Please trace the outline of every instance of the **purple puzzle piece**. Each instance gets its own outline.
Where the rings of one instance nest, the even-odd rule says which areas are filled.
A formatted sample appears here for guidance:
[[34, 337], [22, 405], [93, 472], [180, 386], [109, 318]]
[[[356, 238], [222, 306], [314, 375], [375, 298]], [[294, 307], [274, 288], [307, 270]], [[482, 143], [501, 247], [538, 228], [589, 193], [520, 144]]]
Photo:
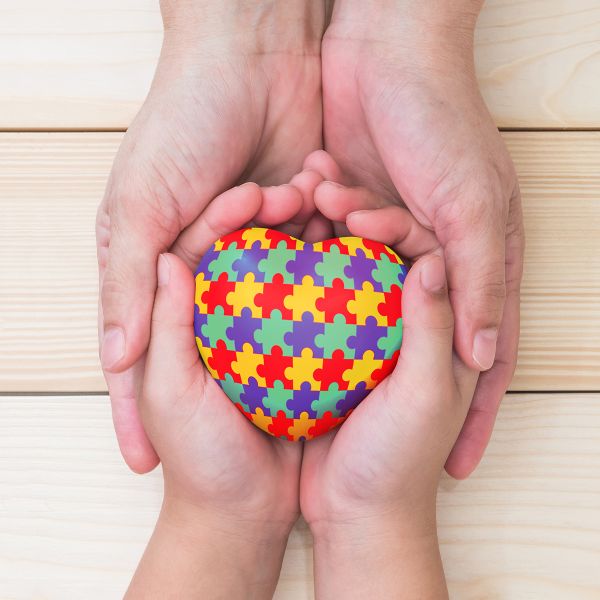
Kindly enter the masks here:
[[202, 334], [202, 326], [208, 323], [208, 314], [202, 314], [199, 312], [199, 308], [197, 304], [195, 304], [194, 309], [194, 328], [195, 336], [199, 338], [201, 342], [204, 347], [210, 347], [210, 339]]
[[324, 286], [324, 276], [316, 274], [316, 265], [323, 262], [323, 252], [315, 251], [313, 247], [307, 244], [302, 250], [297, 250], [295, 259], [287, 262], [286, 269], [289, 273], [294, 275], [294, 284], [298, 285], [302, 283], [304, 276], [309, 275], [312, 277], [315, 285]]
[[310, 383], [303, 382], [300, 390], [293, 390], [293, 397], [287, 401], [287, 408], [294, 412], [294, 418], [300, 418], [302, 412], [307, 412], [310, 418], [317, 418], [317, 413], [312, 408], [312, 403], [320, 398], [320, 392], [311, 390]]
[[364, 282], [370, 282], [374, 287], [374, 291], [383, 291], [382, 284], [374, 280], [372, 274], [376, 266], [375, 262], [372, 258], [368, 258], [363, 250], [359, 248], [356, 252], [357, 252], [356, 256], [350, 256], [350, 264], [345, 267], [344, 272], [345, 276], [354, 281], [355, 289], [361, 290]]
[[262, 319], [252, 317], [252, 310], [248, 307], [244, 307], [241, 312], [241, 316], [233, 316], [233, 326], [226, 329], [226, 336], [233, 342], [235, 351], [243, 352], [243, 345], [247, 343], [251, 345], [255, 353], [263, 353], [262, 344], [255, 340], [255, 332], [261, 329], [262, 325]]
[[356, 335], [348, 338], [347, 344], [349, 348], [354, 348], [354, 354], [355, 358], [362, 358], [365, 352], [369, 350], [373, 351], [375, 359], [385, 359], [385, 350], [379, 349], [378, 344], [380, 339], [387, 336], [388, 330], [387, 326], [378, 326], [376, 317], [370, 316], [366, 320], [365, 325], [356, 325]]
[[325, 328], [325, 323], [315, 323], [313, 314], [305, 311], [302, 316], [302, 321], [293, 321], [292, 332], [287, 332], [284, 337], [285, 343], [292, 347], [294, 356], [301, 356], [303, 348], [312, 348], [314, 358], [323, 358], [324, 354], [324, 349], [316, 344], [315, 337], [320, 334], [324, 334]]
[[263, 399], [267, 397], [268, 393], [267, 388], [258, 385], [257, 381], [254, 377], [250, 377], [247, 384], [243, 385], [244, 392], [240, 394], [240, 400], [244, 403], [248, 405], [250, 413], [255, 413], [258, 407], [262, 410], [266, 416], [270, 416], [270, 411], [263, 403]]
[[369, 392], [366, 388], [366, 382], [360, 382], [354, 390], [348, 390], [345, 394], [345, 396], [336, 403], [336, 408], [341, 415], [345, 415], [349, 411], [353, 409], [367, 396]]
[[253, 243], [251, 248], [244, 250], [241, 258], [234, 261], [232, 267], [238, 274], [236, 280], [239, 281], [243, 281], [246, 274], [253, 273], [255, 277], [256, 282], [265, 282], [265, 273], [256, 268], [260, 261], [268, 258], [270, 250], [261, 248], [261, 242], [257, 240]]
[[[213, 260], [217, 259], [219, 253], [220, 252], [216, 250], [213, 244], [205, 253], [202, 258], [194, 274], [194, 278], [201, 272], [212, 275], [212, 271], [209, 270], [209, 266]], [[217, 277], [206, 277], [207, 280], [217, 279]]]

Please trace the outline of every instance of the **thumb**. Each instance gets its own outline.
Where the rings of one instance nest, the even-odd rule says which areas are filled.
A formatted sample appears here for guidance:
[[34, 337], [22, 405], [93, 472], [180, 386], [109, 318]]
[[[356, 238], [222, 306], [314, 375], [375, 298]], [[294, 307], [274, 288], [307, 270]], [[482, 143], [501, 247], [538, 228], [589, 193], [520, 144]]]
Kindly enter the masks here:
[[450, 239], [442, 240], [447, 267], [451, 302], [456, 316], [455, 346], [458, 354], [469, 367], [482, 371], [486, 371], [491, 368], [495, 360], [498, 332], [502, 318], [506, 294], [505, 287], [505, 228], [499, 215], [490, 213], [489, 217], [463, 218], [447, 230]]
[[150, 320], [156, 285], [156, 260], [160, 251], [170, 245], [170, 240], [163, 239], [167, 234], [159, 231], [141, 213], [123, 219], [121, 214], [113, 214], [105, 268], [101, 269], [100, 289], [102, 316], [100, 336], [100, 356], [103, 369], [108, 372], [121, 372], [128, 368], [140, 358], [147, 347], [150, 330]]
[[146, 364], [143, 399], [162, 403], [184, 394], [203, 372], [196, 344], [193, 326], [194, 308], [194, 279], [191, 272], [183, 261], [174, 254], [161, 254], [158, 259], [157, 272], [158, 285], [152, 315], [151, 336]]
[[410, 270], [405, 280], [402, 297], [403, 339], [400, 355], [399, 364], [390, 377], [390, 384], [407, 384], [404, 380], [408, 376], [412, 386], [419, 386], [415, 389], [428, 389], [432, 382], [436, 385], [447, 383], [453, 376], [453, 315], [449, 300], [444, 260], [439, 254], [429, 254], [417, 261]]

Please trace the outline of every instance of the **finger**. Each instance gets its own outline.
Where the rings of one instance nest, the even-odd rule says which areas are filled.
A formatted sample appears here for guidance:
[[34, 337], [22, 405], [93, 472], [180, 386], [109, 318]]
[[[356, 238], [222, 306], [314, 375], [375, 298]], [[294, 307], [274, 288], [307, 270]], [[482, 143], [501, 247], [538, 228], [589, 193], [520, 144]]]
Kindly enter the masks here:
[[346, 220], [351, 233], [357, 236], [375, 240], [385, 244], [392, 248], [396, 253], [411, 260], [416, 260], [426, 254], [432, 253], [439, 248], [439, 243], [434, 233], [422, 226], [412, 215], [409, 210], [396, 206], [390, 206], [372, 210], [360, 210], [349, 214]]
[[315, 189], [315, 202], [316, 206], [321, 213], [333, 221], [341, 222], [345, 222], [349, 214], [356, 211], [377, 209], [390, 205], [390, 201], [384, 199], [380, 196], [363, 187], [348, 187], [329, 181], [324, 181]]
[[260, 187], [254, 183], [247, 183], [240, 186], [229, 189], [218, 196], [211, 202], [198, 218], [189, 225], [179, 236], [171, 248], [171, 252], [181, 258], [190, 269], [194, 270], [202, 257], [215, 241], [225, 235], [243, 227], [258, 214], [262, 207], [262, 193]]
[[490, 369], [495, 359], [498, 334], [505, 300], [505, 241], [506, 219], [497, 209], [498, 202], [491, 206], [481, 203], [469, 214], [461, 213], [460, 218], [449, 215], [435, 223], [436, 233], [444, 249], [447, 267], [451, 302], [456, 316], [455, 344], [458, 354], [468, 366], [484, 371]]
[[302, 203], [297, 213], [290, 219], [288, 223], [284, 223], [278, 228], [282, 231], [292, 236], [297, 237], [301, 236], [307, 224], [312, 218], [316, 211], [314, 200], [314, 192], [316, 188], [323, 180], [323, 176], [314, 170], [306, 169], [295, 175], [290, 181], [290, 185], [294, 187], [301, 195]]
[[[159, 459], [143, 427], [139, 413], [136, 400], [137, 387], [141, 379], [144, 361], [141, 357], [133, 366], [120, 373], [104, 372], [108, 388], [111, 404], [113, 422], [117, 439], [121, 453], [126, 463], [132, 471], [140, 474], [149, 472], [157, 466]], [[108, 262], [110, 237], [110, 219], [103, 202], [98, 211], [96, 226], [97, 254], [99, 269], [99, 289], [103, 288], [102, 283]], [[104, 318], [101, 303], [98, 302], [98, 323], [99, 347], [101, 347]]]
[[448, 296], [445, 266], [442, 256], [438, 254], [431, 254], [417, 261], [409, 271], [404, 284], [402, 298], [403, 340], [398, 365], [390, 377], [390, 384], [402, 386], [402, 381], [408, 376], [417, 387], [430, 386], [432, 382], [437, 386], [453, 386], [452, 373], [453, 316]]
[[447, 461], [446, 470], [453, 477], [460, 479], [468, 477], [479, 463], [490, 439], [500, 403], [513, 377], [518, 349], [520, 313], [520, 288], [524, 247], [524, 237], [521, 223], [520, 202], [516, 208], [517, 215], [510, 221], [515, 223], [514, 233], [507, 238], [507, 257], [506, 270], [507, 296], [499, 335], [496, 359], [491, 370], [480, 376], [470, 410], [460, 435]]
[[277, 186], [261, 187], [260, 191], [262, 195], [262, 207], [259, 213], [254, 220], [256, 225], [266, 227], [273, 227], [293, 221], [303, 206], [303, 198], [300, 190], [290, 184], [284, 184]]
[[303, 169], [313, 170], [320, 174], [324, 180], [342, 183], [342, 173], [340, 168], [330, 154], [324, 150], [316, 150], [307, 156], [303, 165]]
[[141, 357], [148, 344], [150, 318], [156, 285], [155, 265], [158, 254], [170, 244], [176, 235], [169, 225], [171, 220], [167, 218], [159, 227], [153, 219], [151, 209], [125, 199], [115, 207], [111, 218], [108, 254], [103, 258], [107, 265], [101, 272], [101, 287], [100, 292], [102, 311], [100, 357], [104, 372], [121, 372], [130, 367]]
[[313, 243], [326, 240], [333, 237], [334, 233], [331, 221], [324, 217], [321, 213], [316, 212], [307, 224], [302, 234], [302, 239], [309, 243]]
[[154, 406], [159, 405], [170, 404], [174, 398], [181, 399], [195, 382], [203, 383], [204, 375], [196, 344], [193, 326], [195, 284], [192, 273], [183, 261], [173, 254], [161, 254], [158, 260], [158, 286], [152, 316], [152, 332], [146, 364], [146, 376], [144, 382], [143, 402], [151, 402]]

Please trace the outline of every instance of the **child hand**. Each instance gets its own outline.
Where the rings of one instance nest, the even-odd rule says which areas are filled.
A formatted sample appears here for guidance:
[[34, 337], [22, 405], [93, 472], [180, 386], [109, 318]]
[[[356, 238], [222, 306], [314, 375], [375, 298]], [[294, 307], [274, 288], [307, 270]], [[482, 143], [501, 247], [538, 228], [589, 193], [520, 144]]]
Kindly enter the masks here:
[[[194, 597], [193, 589], [203, 598], [209, 589], [212, 597], [269, 597], [275, 588], [288, 535], [299, 513], [298, 495], [301, 446], [270, 437], [248, 423], [208, 373], [200, 360], [193, 330], [194, 300], [194, 276], [184, 261], [173, 253], [159, 255], [157, 271], [158, 287], [153, 309], [150, 342], [146, 358], [140, 412], [145, 430], [162, 463], [164, 478], [164, 502], [157, 526], [129, 590], [128, 597]], [[299, 208], [292, 195], [287, 207], [274, 207], [264, 200], [262, 191], [253, 183], [226, 192], [213, 201], [188, 235], [194, 236], [200, 252], [206, 251], [216, 238], [240, 227], [251, 218], [273, 218], [273, 211]], [[187, 254], [188, 262], [193, 263], [200, 257]]]
[[418, 259], [408, 273], [403, 290], [403, 315], [404, 337], [397, 368], [354, 411], [340, 429], [306, 444], [301, 472], [301, 509], [315, 536], [316, 586], [323, 598], [341, 596], [343, 590], [353, 590], [351, 597], [444, 597], [445, 587], [437, 543], [435, 517], [436, 491], [442, 468], [463, 425], [479, 372], [468, 369], [453, 352], [453, 316], [448, 295], [444, 262], [433, 235], [418, 224], [408, 212], [397, 206], [343, 214], [351, 204], [353, 211], [360, 203], [356, 196], [368, 192], [358, 189], [349, 191], [323, 183], [316, 191], [316, 205], [331, 218], [334, 208], [345, 218], [351, 233], [391, 244], [400, 255]]

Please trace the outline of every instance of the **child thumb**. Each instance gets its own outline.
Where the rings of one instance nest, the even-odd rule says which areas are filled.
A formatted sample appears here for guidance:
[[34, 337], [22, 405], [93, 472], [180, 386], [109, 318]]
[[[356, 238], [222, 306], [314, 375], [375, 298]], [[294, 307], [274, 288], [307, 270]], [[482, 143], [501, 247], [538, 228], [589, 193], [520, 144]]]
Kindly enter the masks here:
[[[406, 370], [414, 377], [421, 373], [429, 380], [439, 375], [445, 375], [452, 372], [452, 354], [454, 323], [453, 314], [449, 300], [445, 266], [443, 257], [434, 252], [419, 259], [410, 270], [405, 281], [402, 298], [403, 338], [401, 353], [402, 371]], [[399, 374], [400, 369], [396, 369], [394, 374]]]

